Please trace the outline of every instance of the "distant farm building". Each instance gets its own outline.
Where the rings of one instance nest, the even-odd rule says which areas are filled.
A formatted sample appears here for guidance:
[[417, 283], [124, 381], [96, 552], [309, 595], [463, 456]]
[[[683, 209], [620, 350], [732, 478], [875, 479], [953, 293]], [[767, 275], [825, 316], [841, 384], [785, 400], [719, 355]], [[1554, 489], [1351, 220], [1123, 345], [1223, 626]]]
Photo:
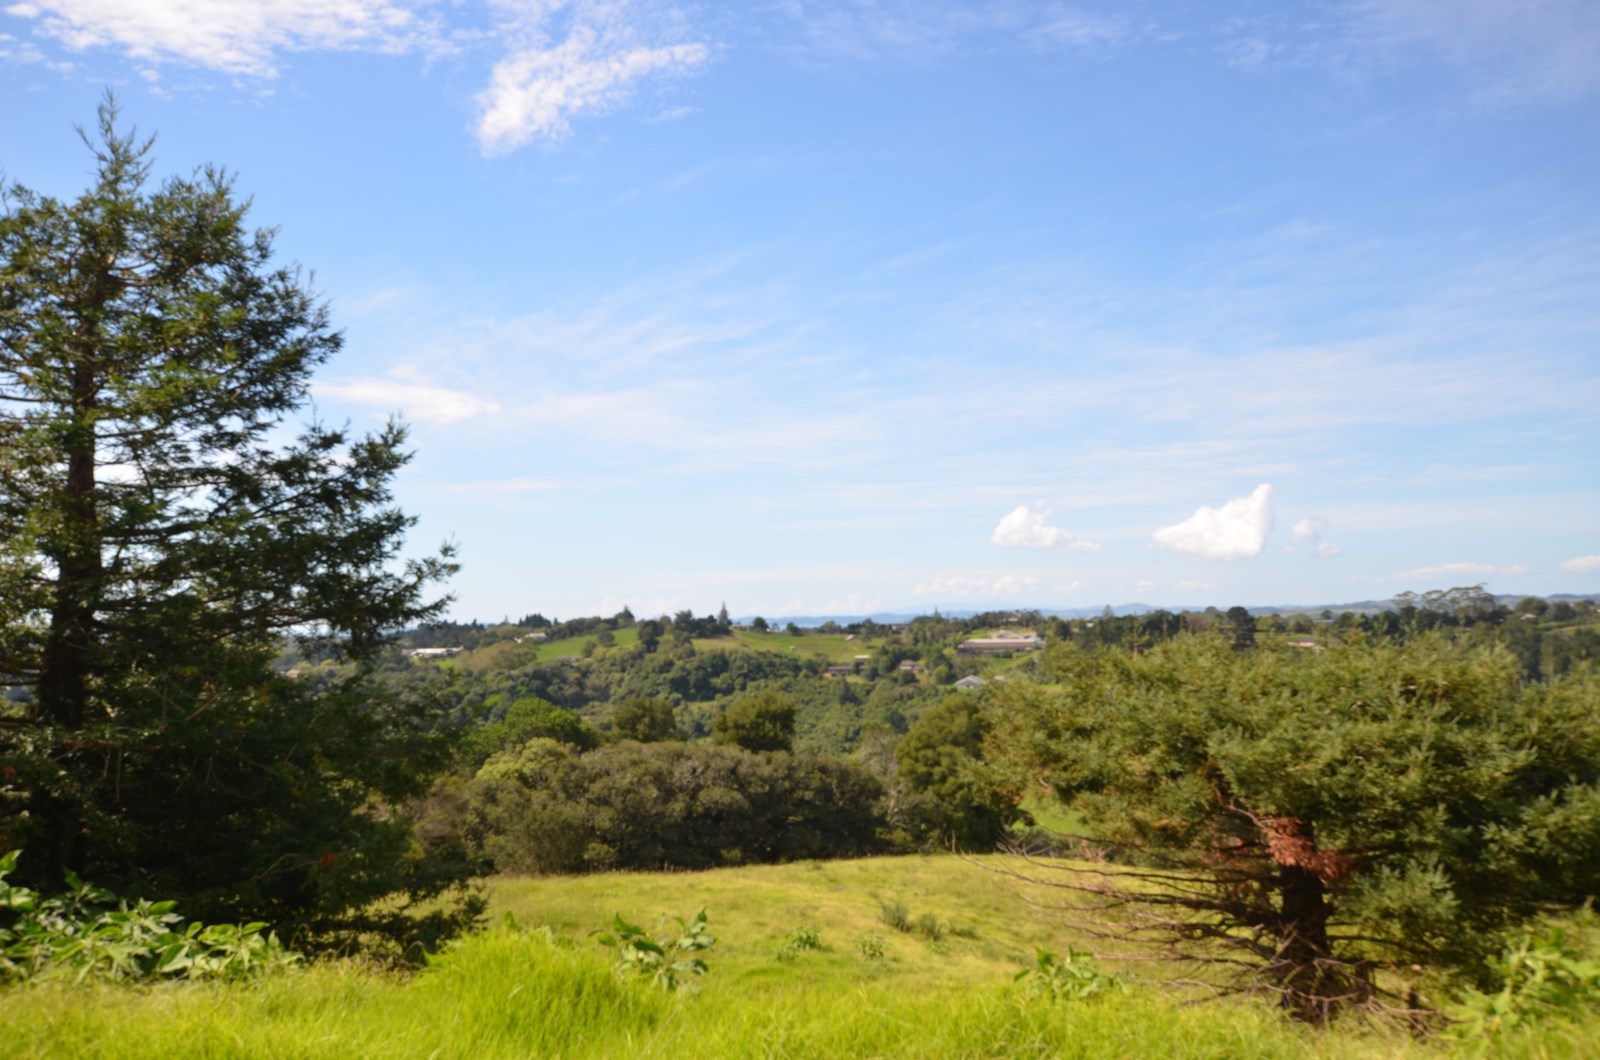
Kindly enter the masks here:
[[460, 653], [464, 648], [458, 647], [434, 647], [432, 648], [421, 648], [411, 649], [407, 654], [411, 657], [417, 659], [434, 659], [450, 657]]
[[979, 677], [969, 675], [955, 682], [953, 687], [960, 690], [973, 690], [984, 687], [988, 683]]
[[957, 654], [973, 656], [1009, 654], [1017, 652], [1038, 650], [1044, 646], [1044, 640], [1031, 632], [1015, 632], [1001, 630], [988, 637], [967, 639], [957, 646]]

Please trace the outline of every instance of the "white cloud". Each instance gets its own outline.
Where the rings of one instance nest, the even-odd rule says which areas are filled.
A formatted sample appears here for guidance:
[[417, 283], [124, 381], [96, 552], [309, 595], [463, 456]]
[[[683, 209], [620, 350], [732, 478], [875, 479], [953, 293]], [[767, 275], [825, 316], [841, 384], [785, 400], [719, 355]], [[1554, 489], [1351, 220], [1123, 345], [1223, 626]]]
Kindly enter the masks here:
[[419, 379], [413, 373], [397, 371], [388, 378], [357, 378], [339, 382], [317, 382], [312, 386], [317, 395], [364, 405], [371, 405], [398, 412], [407, 419], [446, 424], [500, 411], [499, 404], [464, 391], [436, 385]]
[[1182, 580], [1175, 583], [1173, 587], [1181, 591], [1209, 591], [1219, 588], [1220, 583], [1212, 581]]
[[1142, 592], [1155, 588], [1156, 582], [1148, 580], [1141, 580], [1135, 584], [1135, 591]]
[[1056, 591], [1071, 593], [1075, 593], [1080, 592], [1086, 588], [1086, 583], [1080, 579], [1075, 579], [1065, 583], [1052, 584], [1051, 588]]
[[435, 38], [433, 27], [416, 13], [420, 0], [37, 0], [6, 7], [8, 15], [37, 20], [38, 33], [58, 40], [73, 52], [98, 47], [116, 47], [135, 60], [146, 62], [179, 61], [231, 74], [270, 78], [277, 75], [276, 54], [281, 51], [368, 49], [399, 52]]
[[1037, 589], [1041, 583], [1039, 578], [1025, 575], [1006, 574], [994, 577], [953, 575], [936, 577], [913, 586], [913, 594], [950, 599], [973, 598], [998, 598]]
[[854, 592], [843, 596], [830, 599], [820, 609], [821, 614], [854, 615], [866, 615], [883, 607], [884, 599], [880, 596], [867, 597]]
[[1292, 536], [1297, 541], [1316, 541], [1320, 536], [1320, 529], [1318, 523], [1309, 518], [1303, 518], [1295, 523], [1291, 530]]
[[1156, 530], [1152, 538], [1158, 546], [1188, 555], [1211, 559], [1231, 560], [1251, 558], [1260, 555], [1272, 525], [1271, 497], [1272, 486], [1262, 483], [1248, 496], [1232, 499], [1220, 507], [1202, 506], [1188, 520]]
[[1600, 555], [1589, 555], [1570, 559], [1560, 564], [1562, 570], [1578, 573], [1591, 573], [1600, 572]]
[[1468, 575], [1479, 575], [1496, 573], [1497, 569], [1494, 565], [1468, 562], [1454, 562], [1410, 569], [1392, 574], [1387, 580], [1394, 581], [1421, 580]]
[[1002, 547], [1044, 549], [1086, 552], [1098, 552], [1103, 549], [1096, 543], [1078, 540], [1067, 530], [1047, 524], [1050, 512], [1042, 507], [1036, 509], [1025, 504], [1019, 506], [1000, 520], [991, 537], [993, 543]]
[[1343, 554], [1343, 549], [1338, 545], [1327, 542], [1319, 542], [1316, 547], [1316, 556], [1319, 558], [1331, 558], [1339, 556]]
[[[513, 17], [504, 28], [514, 36], [527, 37], [528, 43], [494, 65], [489, 85], [476, 98], [482, 110], [476, 133], [485, 154], [501, 154], [536, 140], [554, 141], [568, 133], [573, 115], [610, 111], [628, 101], [640, 80], [650, 75], [687, 71], [705, 62], [711, 53], [705, 44], [669, 38], [687, 32], [670, 19], [665, 22], [625, 0], [581, 0], [573, 5], [535, 5], [531, 12], [509, 2], [498, 5]], [[547, 25], [553, 12], [568, 6], [565, 39], [556, 44], [549, 38]]]

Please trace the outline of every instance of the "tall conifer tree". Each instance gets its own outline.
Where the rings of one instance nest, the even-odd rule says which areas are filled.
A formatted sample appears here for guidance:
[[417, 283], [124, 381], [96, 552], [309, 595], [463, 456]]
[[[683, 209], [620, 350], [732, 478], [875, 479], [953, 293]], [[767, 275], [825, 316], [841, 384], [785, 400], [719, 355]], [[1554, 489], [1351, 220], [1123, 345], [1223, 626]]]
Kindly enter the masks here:
[[444, 752], [444, 735], [422, 706], [384, 698], [359, 676], [316, 691], [270, 670], [283, 637], [293, 635], [338, 659], [368, 663], [394, 628], [436, 615], [445, 601], [427, 599], [428, 587], [454, 570], [447, 550], [425, 560], [398, 560], [410, 518], [391, 503], [390, 480], [408, 458], [401, 424], [361, 437], [311, 421], [294, 430], [290, 419], [306, 404], [310, 374], [340, 348], [341, 337], [297, 269], [273, 263], [271, 230], [249, 230], [230, 175], [211, 167], [152, 186], [150, 142], [119, 130], [110, 97], [99, 108], [98, 136], [82, 136], [98, 160], [91, 187], [70, 203], [11, 184], [0, 217], [0, 683], [10, 685], [12, 705], [0, 711], [0, 852], [20, 847], [38, 877], [66, 870], [141, 893], [181, 899], [193, 915], [262, 916], [284, 927], [377, 926], [353, 919], [370, 898], [398, 889], [433, 894], [450, 880], [406, 861], [410, 833], [392, 807], [417, 789]]

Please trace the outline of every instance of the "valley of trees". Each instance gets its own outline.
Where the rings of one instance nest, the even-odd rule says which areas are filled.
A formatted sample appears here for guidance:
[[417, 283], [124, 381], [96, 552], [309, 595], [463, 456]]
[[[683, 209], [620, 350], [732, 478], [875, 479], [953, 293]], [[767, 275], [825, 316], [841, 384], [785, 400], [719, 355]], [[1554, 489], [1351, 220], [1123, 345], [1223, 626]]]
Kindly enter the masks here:
[[[228, 176], [210, 168], [151, 188], [148, 143], [121, 129], [109, 100], [99, 115], [95, 184], [70, 203], [9, 186], [0, 237], [0, 856], [21, 852], [13, 880], [44, 892], [84, 876], [126, 894], [173, 899], [206, 920], [263, 921], [304, 951], [415, 953], [478, 925], [484, 905], [468, 884], [483, 875], [680, 870], [883, 854], [986, 852], [1006, 844], [1077, 866], [1062, 876], [1086, 932], [1229, 972], [1217, 988], [1270, 992], [1313, 1023], [1353, 1007], [1415, 1013], [1409, 970], [1490, 987], [1485, 960], [1538, 918], [1592, 901], [1600, 875], [1600, 621], [1592, 599], [1498, 601], [1477, 586], [1411, 595], [1367, 612], [1253, 615], [1246, 608], [1069, 619], [1029, 612], [798, 627], [693, 614], [447, 622], [452, 553], [399, 562], [411, 518], [392, 504], [391, 481], [409, 458], [400, 424], [363, 436], [310, 421], [289, 434], [313, 373], [341, 340], [298, 272], [273, 263], [271, 231], [250, 231]], [[960, 642], [1002, 629], [1040, 634], [1043, 651], [963, 655]], [[0, 911], [0, 946], [9, 947], [19, 907]]]

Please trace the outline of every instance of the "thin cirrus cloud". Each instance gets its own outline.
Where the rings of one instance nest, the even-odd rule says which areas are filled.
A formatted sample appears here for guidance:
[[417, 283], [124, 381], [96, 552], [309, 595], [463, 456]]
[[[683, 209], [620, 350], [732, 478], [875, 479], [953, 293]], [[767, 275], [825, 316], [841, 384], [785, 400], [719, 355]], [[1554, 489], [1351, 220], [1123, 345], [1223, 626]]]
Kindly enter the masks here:
[[418, 5], [390, 0], [93, 0], [30, 0], [4, 7], [6, 14], [35, 21], [38, 35], [56, 40], [74, 53], [97, 47], [116, 47], [135, 60], [148, 63], [179, 62], [237, 75], [266, 78], [278, 76], [277, 54], [282, 51], [351, 50], [406, 51], [435, 38], [433, 26], [414, 9]]
[[1024, 504], [1019, 506], [1002, 518], [991, 535], [991, 541], [1000, 547], [1090, 552], [1102, 552], [1102, 546], [1093, 542], [1076, 539], [1069, 531], [1048, 524], [1049, 510]]
[[1405, 61], [1432, 57], [1471, 75], [1478, 98], [1521, 101], [1536, 100], [1567, 101], [1600, 91], [1600, 21], [1595, 18], [1592, 0], [1541, 0], [1537, 3], [1509, 4], [1499, 0], [1358, 0], [1350, 5], [1350, 43]]
[[1247, 496], [1232, 499], [1218, 507], [1202, 506], [1187, 520], [1158, 529], [1152, 537], [1156, 545], [1169, 550], [1206, 559], [1233, 560], [1253, 558], [1261, 554], [1272, 525], [1271, 484], [1261, 484]]
[[1501, 566], [1472, 562], [1452, 562], [1414, 568], [1397, 572], [1378, 581], [1421, 582], [1449, 578], [1459, 578], [1499, 574], [1508, 576], [1529, 573], [1529, 568], [1519, 565]]
[[1039, 578], [1027, 575], [1006, 574], [992, 577], [951, 575], [935, 577], [914, 586], [913, 593], [920, 596], [929, 596], [948, 599], [983, 598], [994, 599], [1037, 589], [1041, 583]]
[[[474, 35], [453, 32], [441, 21], [446, 13], [428, 0], [23, 0], [0, 10], [33, 23], [35, 38], [53, 40], [74, 54], [98, 48], [117, 49], [152, 73], [162, 63], [177, 63], [242, 77], [270, 80], [278, 77], [284, 53], [338, 51], [458, 53], [475, 49]], [[509, 53], [495, 63], [476, 101], [481, 109], [476, 134], [484, 154], [502, 154], [535, 141], [556, 141], [568, 133], [575, 116], [610, 112], [628, 102], [644, 79], [689, 71], [705, 63], [711, 54], [706, 44], [691, 39], [678, 20], [636, 0], [580, 0], [552, 3], [491, 0], [496, 33], [478, 39], [512, 41]]]
[[409, 419], [446, 425], [500, 411], [499, 404], [464, 391], [434, 384], [408, 372], [395, 372], [389, 377], [371, 377], [313, 383], [317, 396], [396, 411]]
[[476, 132], [485, 154], [502, 154], [536, 140], [554, 141], [569, 133], [571, 119], [578, 114], [604, 112], [628, 102], [638, 82], [649, 75], [687, 71], [705, 62], [711, 53], [703, 43], [687, 42], [653, 45], [640, 41], [625, 21], [605, 20], [574, 25], [565, 41], [553, 46], [538, 46], [517, 51], [494, 66], [489, 85], [476, 99], [483, 111]]

